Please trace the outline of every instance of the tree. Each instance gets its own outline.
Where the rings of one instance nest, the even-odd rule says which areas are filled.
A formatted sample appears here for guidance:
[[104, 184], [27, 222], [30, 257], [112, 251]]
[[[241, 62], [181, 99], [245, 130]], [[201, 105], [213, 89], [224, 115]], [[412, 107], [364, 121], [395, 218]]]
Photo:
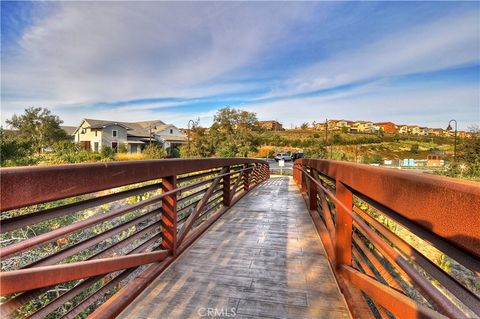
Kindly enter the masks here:
[[474, 126], [469, 130], [471, 134], [469, 137], [462, 139], [462, 140], [458, 147], [457, 154], [457, 160], [458, 162], [451, 166], [451, 176], [463, 176], [471, 178], [480, 178], [480, 130], [478, 126]]
[[180, 155], [182, 158], [191, 157], [208, 157], [214, 155], [214, 150], [213, 143], [208, 133], [207, 129], [200, 126], [200, 121], [201, 120], [197, 119], [192, 126], [190, 132], [190, 140], [189, 144], [185, 145], [180, 148]]
[[37, 108], [31, 107], [26, 109], [24, 115], [13, 115], [11, 119], [5, 121], [11, 127], [18, 130], [18, 138], [31, 144], [34, 151], [41, 152], [42, 148], [51, 147], [56, 142], [68, 139], [66, 132], [59, 125], [63, 123], [58, 116], [52, 114], [51, 111], [45, 108]]
[[7, 132], [2, 128], [0, 126], [0, 166], [10, 166], [29, 165], [34, 164], [35, 160], [32, 156], [33, 154], [31, 144], [27, 141], [23, 141], [16, 138], [16, 132]]
[[300, 129], [304, 129], [304, 130], [308, 128], [309, 126], [310, 125], [306, 122], [304, 123], [302, 123], [300, 127], [302, 128]]
[[255, 151], [258, 144], [258, 139], [254, 132], [258, 126], [258, 121], [255, 113], [235, 109], [227, 107], [219, 110], [214, 117], [214, 121], [208, 133], [207, 144], [210, 142], [215, 154], [222, 157], [246, 157], [250, 151]]

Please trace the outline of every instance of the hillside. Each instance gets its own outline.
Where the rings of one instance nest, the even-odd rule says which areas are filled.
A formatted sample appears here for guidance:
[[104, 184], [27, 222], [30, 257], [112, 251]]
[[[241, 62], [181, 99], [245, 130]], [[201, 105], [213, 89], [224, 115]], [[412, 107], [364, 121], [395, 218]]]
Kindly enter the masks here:
[[[448, 137], [424, 136], [413, 136], [386, 134], [381, 135], [346, 133], [335, 132], [328, 135], [327, 144], [328, 155], [326, 157], [333, 159], [341, 159], [351, 161], [371, 163], [386, 159], [392, 160], [409, 158], [418, 160], [422, 159], [426, 159], [428, 154], [433, 150], [440, 150], [445, 152], [448, 157], [453, 151], [453, 139]], [[321, 131], [305, 130], [286, 130], [288, 131], [264, 132], [260, 134], [261, 143], [266, 147], [271, 149], [275, 152], [289, 151], [293, 152], [298, 151], [303, 151], [308, 148], [317, 145], [325, 145], [325, 133]]]

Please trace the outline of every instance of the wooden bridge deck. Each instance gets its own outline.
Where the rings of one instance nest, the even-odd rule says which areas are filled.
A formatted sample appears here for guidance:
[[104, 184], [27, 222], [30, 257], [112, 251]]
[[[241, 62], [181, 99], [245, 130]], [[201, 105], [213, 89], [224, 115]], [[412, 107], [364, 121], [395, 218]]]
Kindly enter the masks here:
[[339, 290], [327, 261], [324, 250], [310, 217], [305, 204], [297, 188], [290, 177], [273, 177], [243, 198], [222, 217], [120, 314], [121, 318], [284, 318], [350, 318], [346, 304]]

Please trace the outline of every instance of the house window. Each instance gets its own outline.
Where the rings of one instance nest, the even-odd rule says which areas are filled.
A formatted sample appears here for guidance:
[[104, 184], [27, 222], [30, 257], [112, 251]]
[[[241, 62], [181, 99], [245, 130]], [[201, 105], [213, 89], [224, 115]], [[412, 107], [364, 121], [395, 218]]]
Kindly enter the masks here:
[[97, 137], [98, 130], [95, 130], [95, 136]]
[[99, 148], [99, 143], [98, 142], [94, 142], [94, 151], [97, 152], [98, 152]]
[[118, 131], [116, 130], [112, 130], [112, 135], [113, 137], [117, 137], [118, 133]]
[[116, 154], [118, 151], [118, 143], [116, 142], [112, 142], [112, 148]]
[[170, 129], [170, 134], [173, 134], [173, 129]]
[[86, 133], [86, 128], [82, 128], [81, 133], [84, 134]]

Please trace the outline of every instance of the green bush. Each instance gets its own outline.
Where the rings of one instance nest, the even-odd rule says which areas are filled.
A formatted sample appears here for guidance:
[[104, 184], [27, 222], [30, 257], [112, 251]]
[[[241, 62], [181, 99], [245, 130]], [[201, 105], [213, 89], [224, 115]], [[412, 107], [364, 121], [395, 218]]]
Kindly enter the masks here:
[[127, 145], [123, 143], [121, 145], [120, 143], [119, 149], [119, 153], [126, 153], [128, 152]]
[[33, 165], [37, 163], [37, 158], [33, 156], [33, 152], [31, 143], [27, 141], [20, 140], [9, 134], [5, 134], [2, 129], [0, 132], [0, 166], [20, 166]]
[[153, 144], [148, 144], [143, 151], [143, 153], [146, 159], [162, 159], [166, 157], [167, 153], [165, 149], [161, 147], [156, 144], [152, 143]]
[[100, 153], [102, 159], [105, 160], [113, 160], [114, 158], [115, 153], [113, 149], [114, 148], [112, 148], [108, 146], [102, 146]]
[[167, 153], [169, 158], [179, 158], [181, 157], [180, 150], [178, 148], [172, 147], [174, 148], [169, 147], [168, 149], [167, 147]]

